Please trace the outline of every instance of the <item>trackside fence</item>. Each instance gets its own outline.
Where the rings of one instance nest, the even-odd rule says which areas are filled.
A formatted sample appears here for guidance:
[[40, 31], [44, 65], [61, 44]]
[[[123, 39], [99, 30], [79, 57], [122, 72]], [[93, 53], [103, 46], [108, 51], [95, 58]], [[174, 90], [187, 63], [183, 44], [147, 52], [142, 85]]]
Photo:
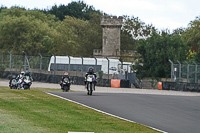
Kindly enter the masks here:
[[196, 62], [193, 62], [193, 64], [189, 64], [186, 60], [184, 63], [180, 63], [177, 59], [177, 63], [176, 61], [175, 63], [170, 60], [169, 60], [171, 64], [171, 82], [179, 82], [196, 83], [200, 83], [200, 65], [197, 65]]
[[162, 81], [162, 89], [164, 90], [168, 90], [185, 91], [189, 91], [200, 92], [200, 66], [195, 62], [194, 62], [191, 64], [186, 61], [182, 63], [180, 63], [177, 59], [176, 63], [170, 60], [169, 61], [171, 64], [171, 81]]
[[[71, 79], [75, 82], [75, 84], [83, 85], [84, 83], [84, 77], [87, 70], [87, 69], [83, 68], [88, 66], [85, 65], [79, 65], [78, 69], [76, 70], [74, 69], [78, 66], [73, 66], [73, 64], [67, 64], [70, 62], [66, 62], [65, 70], [61, 70], [59, 64], [54, 66], [54, 62], [53, 64], [49, 64], [50, 62], [51, 56], [47, 57], [42, 56], [40, 53], [36, 56], [29, 56], [24, 52], [23, 51], [23, 55], [12, 55], [9, 51], [8, 54], [4, 55], [0, 55], [0, 78], [5, 78], [10, 79], [13, 75], [17, 75], [22, 71], [24, 71], [29, 70], [35, 82], [36, 81], [54, 83], [59, 83], [61, 78], [66, 70], [67, 71], [70, 75]], [[110, 86], [110, 80], [118, 78], [118, 74], [106, 74], [100, 75], [97, 71], [98, 80], [97, 85], [102, 86]], [[94, 62], [94, 65], [91, 65], [96, 69], [100, 69], [98, 64]], [[50, 66], [53, 66], [50, 70], [49, 69]], [[128, 76], [123, 76], [126, 77]]]

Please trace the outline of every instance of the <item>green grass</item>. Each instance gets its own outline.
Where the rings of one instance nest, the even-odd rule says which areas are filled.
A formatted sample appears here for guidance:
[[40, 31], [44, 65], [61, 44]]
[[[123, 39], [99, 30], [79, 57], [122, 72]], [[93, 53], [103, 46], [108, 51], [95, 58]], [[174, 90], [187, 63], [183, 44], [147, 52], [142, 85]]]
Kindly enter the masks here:
[[107, 133], [154, 133], [158, 132], [146, 127], [139, 124], [129, 122], [113, 117], [109, 116], [68, 101], [46, 94], [44, 91], [62, 91], [57, 89], [32, 88], [29, 90], [12, 90], [7, 87], [0, 87], [0, 133], [67, 133], [68, 131], [79, 132], [84, 132]]

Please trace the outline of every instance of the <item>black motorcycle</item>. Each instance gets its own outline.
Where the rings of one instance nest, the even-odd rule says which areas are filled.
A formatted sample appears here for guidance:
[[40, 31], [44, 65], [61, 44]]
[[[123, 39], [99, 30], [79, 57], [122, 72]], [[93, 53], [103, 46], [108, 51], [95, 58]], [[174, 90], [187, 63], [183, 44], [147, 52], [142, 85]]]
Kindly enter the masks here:
[[13, 78], [11, 81], [10, 85], [10, 89], [17, 89], [18, 85], [17, 84], [17, 80]]
[[64, 78], [63, 82], [60, 84], [62, 84], [62, 88], [60, 88], [64, 91], [62, 92], [68, 92], [70, 89], [70, 84], [71, 84], [68, 78]]

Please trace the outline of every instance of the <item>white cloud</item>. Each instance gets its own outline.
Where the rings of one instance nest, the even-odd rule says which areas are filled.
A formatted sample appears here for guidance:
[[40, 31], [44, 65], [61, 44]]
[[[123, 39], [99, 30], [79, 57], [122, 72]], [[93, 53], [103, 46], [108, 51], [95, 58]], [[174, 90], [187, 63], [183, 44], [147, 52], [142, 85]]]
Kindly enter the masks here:
[[152, 24], [158, 28], [158, 30], [162, 30], [167, 29], [171, 31], [177, 28], [184, 27], [188, 27], [186, 26], [188, 25], [183, 22], [181, 22], [174, 20], [171, 19], [166, 17], [157, 17], [159, 18], [145, 19], [146, 24]]
[[87, 0], [86, 3], [87, 3], [94, 6], [97, 9], [99, 9], [107, 13], [111, 13], [113, 14], [117, 12], [116, 16], [117, 15], [123, 15], [132, 13], [132, 14], [137, 11], [141, 10], [146, 11], [158, 11], [163, 9], [162, 5], [149, 2], [150, 1], [138, 0], [123, 0], [125, 1], [117, 0], [110, 0], [105, 2], [101, 1], [95, 1], [95, 2]]
[[185, 12], [186, 10], [186, 8], [184, 4], [183, 3], [174, 1], [174, 2], [169, 4], [169, 9], [171, 9], [175, 11], [181, 12]]
[[[99, 1], [95, 0], [84, 0], [84, 2], [95, 7], [96, 10], [100, 10], [111, 15], [115, 15], [119, 16], [124, 15], [133, 16], [137, 17], [147, 24], [151, 23], [156, 26], [155, 27], [160, 29], [164, 28], [168, 28], [173, 29], [183, 26], [183, 27], [187, 27], [187, 24], [191, 21], [195, 19], [195, 17], [200, 15], [200, 10], [199, 6], [200, 2], [199, 0], [169, 0], [165, 1], [159, 0], [103, 0]], [[26, 8], [31, 8], [29, 9], [38, 8], [43, 9], [48, 7], [50, 8], [55, 4], [59, 5], [62, 4], [68, 5], [67, 4], [73, 1], [79, 1], [77, 0], [24, 0], [1, 0], [0, 5], [3, 5], [9, 7], [17, 5], [18, 6], [22, 6]]]
[[[144, 10], [148, 11], [149, 10], [154, 11], [158, 11], [163, 9], [162, 5], [160, 4], [156, 4], [148, 1], [142, 0], [136, 0], [132, 2], [134, 5], [134, 7], [132, 7], [134, 10]], [[130, 5], [129, 8], [131, 8], [131, 7]]]

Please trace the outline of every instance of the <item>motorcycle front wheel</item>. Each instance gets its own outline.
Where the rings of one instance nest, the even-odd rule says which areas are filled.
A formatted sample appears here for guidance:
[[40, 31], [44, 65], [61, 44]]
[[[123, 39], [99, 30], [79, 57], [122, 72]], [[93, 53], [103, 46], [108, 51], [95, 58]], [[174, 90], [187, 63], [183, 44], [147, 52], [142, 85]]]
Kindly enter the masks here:
[[25, 83], [24, 88], [26, 90], [30, 90], [30, 89], [29, 85], [26, 85]]
[[90, 93], [90, 89], [89, 91], [90, 85], [88, 82], [86, 86], [87, 86], [87, 95], [91, 94]]
[[17, 86], [13, 86], [12, 89], [17, 89]]
[[67, 92], [69, 91], [69, 86], [64, 86], [64, 91]]
[[20, 84], [18, 84], [18, 88], [17, 86], [18, 90], [22, 89], [22, 85]]
[[92, 83], [87, 84], [90, 86], [88, 87], [89, 89], [88, 88], [89, 94], [90, 95], [92, 95], [93, 90], [92, 85]]

